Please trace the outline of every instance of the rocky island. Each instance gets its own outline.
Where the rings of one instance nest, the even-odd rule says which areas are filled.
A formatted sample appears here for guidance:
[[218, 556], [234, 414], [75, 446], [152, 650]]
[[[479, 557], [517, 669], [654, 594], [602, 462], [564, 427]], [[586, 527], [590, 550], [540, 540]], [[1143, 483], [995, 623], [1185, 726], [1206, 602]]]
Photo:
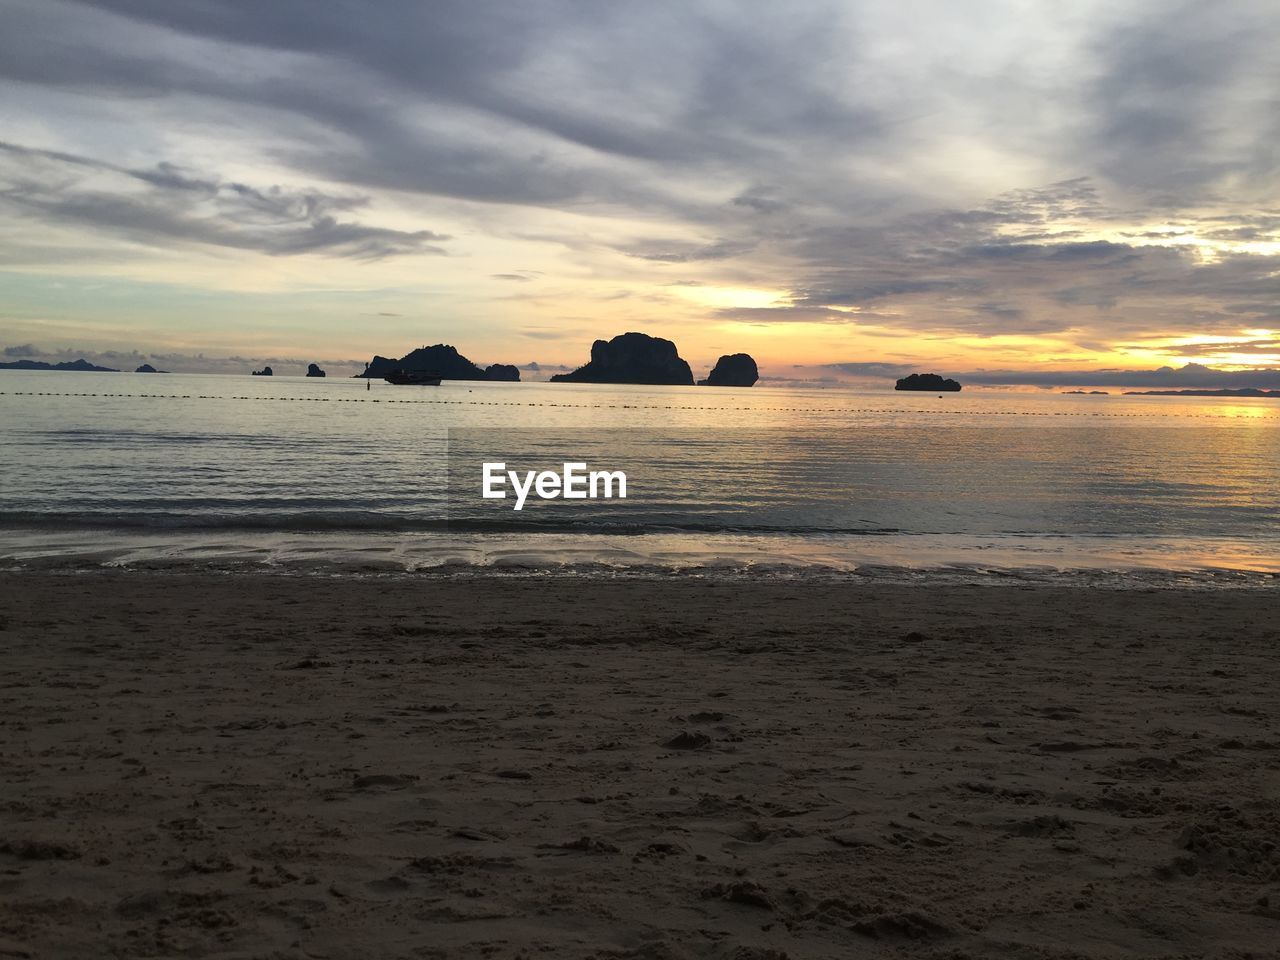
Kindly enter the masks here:
[[692, 385], [694, 381], [689, 364], [679, 356], [676, 346], [672, 341], [634, 332], [628, 332], [606, 341], [597, 339], [592, 345], [590, 362], [571, 372], [550, 377], [551, 382], [626, 384]]
[[519, 370], [515, 365], [505, 364], [491, 364], [484, 369], [485, 379], [492, 381], [511, 382], [520, 382], [520, 374]]
[[135, 369], [134, 373], [168, 373], [168, 371], [159, 370], [150, 364], [148, 363], [143, 363]]
[[251, 372], [251, 376], [273, 376], [273, 369], [269, 366], [264, 366], [263, 370], [256, 370]]
[[749, 354], [739, 353], [721, 356], [707, 378], [698, 381], [698, 385], [707, 386], [750, 387], [758, 381], [759, 377], [757, 364]]
[[936, 374], [931, 373], [927, 374], [912, 374], [896, 381], [895, 390], [902, 391], [943, 392], [959, 392], [962, 388], [961, 384], [955, 380], [945, 378]]
[[430, 346], [422, 346], [397, 359], [375, 355], [361, 374], [355, 374], [357, 378], [383, 379], [392, 371], [425, 372], [440, 376], [444, 380], [495, 381], [519, 381], [519, 369], [512, 364], [493, 364], [483, 369], [461, 354], [451, 345], [437, 344]]
[[307, 377], [322, 378], [326, 377], [326, 372], [315, 363], [309, 363], [305, 376]]

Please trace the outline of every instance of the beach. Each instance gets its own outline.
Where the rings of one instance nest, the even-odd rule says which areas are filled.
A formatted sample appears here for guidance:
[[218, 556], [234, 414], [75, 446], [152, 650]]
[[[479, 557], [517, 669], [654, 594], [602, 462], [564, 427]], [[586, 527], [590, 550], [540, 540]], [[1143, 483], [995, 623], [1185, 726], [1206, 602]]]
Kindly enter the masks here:
[[54, 573], [0, 573], [4, 798], [0, 845], [0, 957], [443, 957], [690, 958], [1275, 956], [1280, 908], [1280, 668], [1274, 589], [1097, 589], [1048, 584], [956, 585], [641, 577], [220, 575], [145, 571]]

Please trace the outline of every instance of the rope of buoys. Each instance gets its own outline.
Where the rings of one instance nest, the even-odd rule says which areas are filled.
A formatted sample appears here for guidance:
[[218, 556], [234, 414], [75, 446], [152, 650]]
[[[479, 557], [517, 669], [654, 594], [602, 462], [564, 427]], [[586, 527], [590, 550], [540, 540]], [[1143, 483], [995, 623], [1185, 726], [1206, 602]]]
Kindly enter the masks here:
[[108, 393], [59, 393], [24, 391], [0, 391], [0, 396], [63, 397], [111, 399], [185, 399], [269, 402], [327, 402], [520, 407], [538, 407], [572, 409], [609, 409], [765, 413], [892, 414], [992, 416], [1070, 417], [1096, 419], [1213, 419], [1280, 420], [1280, 412], [1259, 416], [1236, 413], [1225, 414], [1174, 412], [1033, 411], [1023, 410], [964, 410], [929, 408], [815, 407], [811, 408], [745, 406], [732, 407], [647, 404], [591, 404], [548, 402], [479, 401], [475, 400], [300, 397], [268, 397], [197, 395], [143, 395]]

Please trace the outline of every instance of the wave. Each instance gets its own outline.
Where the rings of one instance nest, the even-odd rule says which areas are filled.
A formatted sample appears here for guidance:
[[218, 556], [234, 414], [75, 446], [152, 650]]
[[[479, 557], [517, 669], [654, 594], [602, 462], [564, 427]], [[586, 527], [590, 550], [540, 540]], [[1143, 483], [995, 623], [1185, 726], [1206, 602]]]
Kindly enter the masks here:
[[778, 524], [700, 519], [665, 514], [643, 518], [594, 515], [588, 518], [543, 519], [531, 514], [520, 519], [467, 517], [416, 514], [404, 515], [364, 511], [346, 511], [216, 514], [207, 513], [82, 511], [78, 512], [0, 511], [0, 529], [190, 531], [369, 532], [551, 533], [631, 535], [653, 533], [695, 533], [881, 536], [907, 533], [899, 528], [872, 525], [848, 527]]
[[504, 560], [450, 558], [438, 563], [407, 565], [393, 560], [324, 556], [283, 559], [246, 555], [206, 556], [152, 556], [125, 559], [73, 553], [21, 559], [0, 557], [0, 571], [88, 575], [97, 572], [125, 570], [141, 574], [212, 575], [250, 575], [254, 576], [447, 579], [476, 578], [741, 581], [784, 581], [900, 584], [905, 585], [1046, 586], [1126, 590], [1167, 589], [1209, 591], [1228, 589], [1275, 589], [1280, 582], [1280, 572], [1209, 567], [1164, 569], [1146, 567], [1054, 568], [956, 563], [923, 567], [889, 563], [865, 563], [849, 567], [776, 558], [746, 561], [739, 558], [713, 562], [676, 563], [593, 560], [553, 560], [547, 557], [514, 557]]

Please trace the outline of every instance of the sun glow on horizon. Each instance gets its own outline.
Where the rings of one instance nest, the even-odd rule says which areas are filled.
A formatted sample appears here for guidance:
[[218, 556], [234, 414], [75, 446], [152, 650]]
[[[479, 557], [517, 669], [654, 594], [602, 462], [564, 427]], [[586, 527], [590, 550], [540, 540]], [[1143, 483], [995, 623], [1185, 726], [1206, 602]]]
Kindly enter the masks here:
[[[1239, 335], [1199, 335], [1166, 339], [1125, 349], [1128, 356], [1152, 361], [1160, 364], [1177, 366], [1194, 363], [1225, 370], [1247, 370], [1280, 364], [1280, 331], [1263, 328], [1249, 328], [1241, 331]], [[1240, 345], [1251, 345], [1253, 349], [1242, 351]]]
[[756, 309], [778, 306], [786, 300], [786, 292], [779, 290], [771, 290], [743, 287], [699, 285], [677, 287], [681, 295], [701, 306], [722, 309]]

